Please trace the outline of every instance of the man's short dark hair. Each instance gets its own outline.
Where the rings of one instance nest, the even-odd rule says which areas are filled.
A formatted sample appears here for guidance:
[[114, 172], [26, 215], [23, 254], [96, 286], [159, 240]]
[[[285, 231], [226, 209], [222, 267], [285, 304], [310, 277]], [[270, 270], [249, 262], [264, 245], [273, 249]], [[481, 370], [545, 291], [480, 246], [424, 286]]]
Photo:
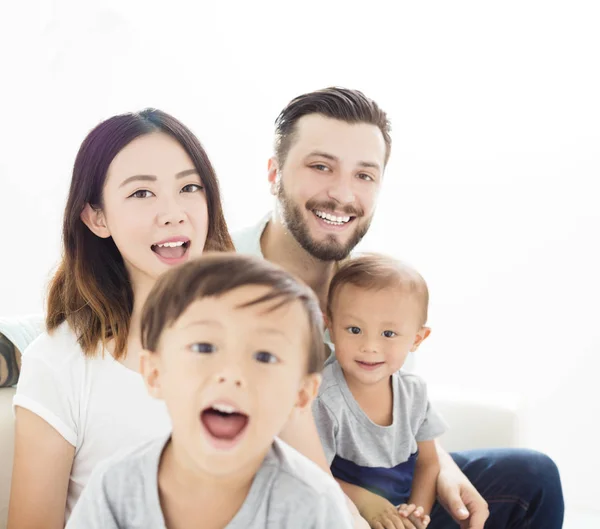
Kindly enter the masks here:
[[387, 165], [391, 149], [391, 126], [386, 114], [374, 101], [368, 98], [361, 91], [337, 87], [330, 87], [301, 95], [292, 100], [281, 112], [275, 122], [275, 153], [280, 166], [283, 166], [294, 139], [297, 121], [305, 115], [316, 114], [350, 123], [365, 123], [377, 126], [382, 133], [386, 147], [385, 161]]

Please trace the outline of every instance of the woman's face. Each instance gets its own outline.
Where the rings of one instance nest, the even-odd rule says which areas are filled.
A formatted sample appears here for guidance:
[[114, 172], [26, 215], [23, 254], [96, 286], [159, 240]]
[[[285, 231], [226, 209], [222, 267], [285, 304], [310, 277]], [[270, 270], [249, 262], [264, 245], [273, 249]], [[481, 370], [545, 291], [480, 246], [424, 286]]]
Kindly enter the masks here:
[[134, 140], [120, 151], [109, 166], [103, 192], [102, 211], [97, 215], [100, 222], [104, 222], [105, 232], [99, 233], [94, 230], [100, 236], [112, 237], [123, 258], [135, 291], [141, 283], [153, 284], [157, 277], [169, 268], [201, 255], [205, 244], [208, 228], [208, 206], [202, 180], [188, 154], [174, 138], [161, 132], [144, 135]]

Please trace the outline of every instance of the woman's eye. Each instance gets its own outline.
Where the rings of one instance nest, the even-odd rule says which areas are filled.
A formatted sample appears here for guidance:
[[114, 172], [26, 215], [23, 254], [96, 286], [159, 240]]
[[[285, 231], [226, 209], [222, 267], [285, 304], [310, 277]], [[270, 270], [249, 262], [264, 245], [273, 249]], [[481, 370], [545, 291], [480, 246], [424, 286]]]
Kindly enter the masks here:
[[149, 190], [139, 190], [135, 192], [129, 197], [138, 198], [147, 198], [153, 195]]
[[278, 361], [277, 357], [272, 354], [268, 352], [262, 351], [255, 353], [254, 357], [258, 362], [263, 363], [274, 363], [278, 362]]
[[199, 191], [201, 191], [204, 187], [198, 184], [189, 184], [185, 186], [184, 186], [181, 191], [187, 193], [191, 193]]
[[396, 334], [394, 331], [387, 330], [382, 332], [383, 336], [387, 338], [392, 338], [397, 335]]
[[190, 346], [191, 351], [197, 353], [212, 353], [216, 351], [216, 347], [212, 344], [208, 343], [195, 343]]
[[353, 326], [351, 326], [347, 328], [348, 332], [349, 332], [352, 334], [353, 334], [357, 335], [361, 333], [361, 329], [359, 327]]

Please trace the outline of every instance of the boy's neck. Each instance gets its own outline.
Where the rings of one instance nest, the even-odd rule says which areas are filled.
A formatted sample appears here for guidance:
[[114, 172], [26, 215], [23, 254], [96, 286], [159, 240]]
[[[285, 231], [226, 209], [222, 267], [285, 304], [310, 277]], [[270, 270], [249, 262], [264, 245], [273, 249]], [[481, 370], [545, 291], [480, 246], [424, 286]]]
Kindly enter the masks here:
[[161, 503], [167, 527], [173, 529], [186, 526], [185, 521], [189, 524], [190, 519], [202, 519], [203, 527], [224, 527], [234, 518], [246, 500], [255, 476], [263, 461], [264, 457], [241, 469], [234, 474], [226, 476], [215, 476], [198, 469], [172, 438], [165, 448], [159, 465], [158, 480]]
[[365, 384], [349, 376], [344, 373], [347, 385], [355, 400], [364, 413], [368, 416], [371, 421], [381, 426], [390, 426], [393, 422], [393, 398], [392, 379], [391, 375], [387, 378], [375, 384]]
[[268, 260], [279, 265], [300, 279], [314, 291], [320, 301], [321, 309], [325, 311], [329, 286], [338, 266], [337, 261], [322, 261], [309, 254], [286, 229], [275, 212], [273, 218], [269, 220], [260, 238], [260, 245], [263, 256]]

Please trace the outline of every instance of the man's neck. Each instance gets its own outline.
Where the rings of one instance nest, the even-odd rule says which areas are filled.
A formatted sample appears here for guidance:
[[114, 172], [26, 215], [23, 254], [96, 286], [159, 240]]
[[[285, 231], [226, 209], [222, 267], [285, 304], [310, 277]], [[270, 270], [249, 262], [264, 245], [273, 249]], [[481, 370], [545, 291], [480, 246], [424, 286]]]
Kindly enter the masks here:
[[322, 261], [309, 254], [284, 227], [274, 214], [267, 224], [260, 238], [260, 245], [263, 256], [268, 260], [280, 266], [300, 279], [314, 291], [320, 301], [321, 309], [325, 311], [329, 286], [337, 267], [337, 261]]

